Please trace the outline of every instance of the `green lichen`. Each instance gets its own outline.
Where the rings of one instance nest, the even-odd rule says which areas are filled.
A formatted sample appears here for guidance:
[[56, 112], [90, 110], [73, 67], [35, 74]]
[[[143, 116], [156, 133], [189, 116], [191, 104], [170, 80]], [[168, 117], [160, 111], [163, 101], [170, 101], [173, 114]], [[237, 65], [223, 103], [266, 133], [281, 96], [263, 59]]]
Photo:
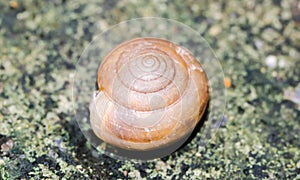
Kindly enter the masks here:
[[[19, 6], [10, 6], [10, 1], [0, 0], [0, 124], [0, 134], [13, 140], [15, 146], [5, 155], [0, 153], [0, 179], [47, 179], [95, 179], [99, 178], [106, 179], [116, 178], [149, 179], [198, 179], [210, 178], [217, 179], [299, 179], [300, 169], [299, 119], [300, 115], [298, 104], [285, 97], [286, 90], [295, 89], [299, 84], [300, 70], [299, 51], [300, 47], [299, 18], [299, 1], [293, 0], [239, 1], [235, 0], [214, 2], [208, 1], [169, 1], [161, 0], [148, 2], [136, 1], [99, 1], [93, 0], [88, 2], [56, 0], [52, 1], [15, 1]], [[231, 79], [232, 85], [227, 91], [227, 108], [223, 123], [216, 134], [204, 149], [192, 143], [164, 158], [149, 162], [138, 163], [115, 160], [97, 152], [85, 139], [75, 122], [72, 104], [72, 82], [75, 70], [75, 65], [83, 50], [96, 35], [120, 21], [145, 16], [156, 16], [178, 20], [197, 30], [209, 43], [220, 60], [226, 76]], [[277, 61], [276, 67], [269, 67], [265, 60], [270, 55], [275, 56]]]

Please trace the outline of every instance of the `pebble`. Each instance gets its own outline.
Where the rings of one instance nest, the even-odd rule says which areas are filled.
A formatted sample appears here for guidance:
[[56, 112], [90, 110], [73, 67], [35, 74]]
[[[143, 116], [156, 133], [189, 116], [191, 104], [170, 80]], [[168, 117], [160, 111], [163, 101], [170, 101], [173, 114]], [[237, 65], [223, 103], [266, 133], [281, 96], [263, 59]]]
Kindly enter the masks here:
[[284, 93], [284, 97], [289, 100], [299, 105], [300, 105], [300, 84], [298, 84], [298, 86], [293, 89], [286, 90]]
[[11, 8], [16, 9], [20, 6], [19, 5], [17, 1], [10, 1], [9, 4]]
[[230, 88], [232, 83], [231, 82], [230, 78], [226, 77], [224, 79], [224, 83], [226, 88]]
[[286, 66], [286, 62], [285, 59], [280, 59], [278, 63], [278, 65], [280, 68], [284, 68]]
[[272, 55], [270, 55], [266, 57], [265, 62], [267, 66], [271, 68], [275, 68], [277, 64], [277, 60], [276, 56]]
[[255, 40], [254, 42], [256, 47], [259, 49], [261, 49], [262, 48], [264, 44], [262, 40]]
[[221, 32], [221, 28], [218, 26], [214, 26], [209, 30], [209, 34], [212, 36], [215, 36], [219, 34]]
[[2, 144], [1, 145], [1, 151], [5, 154], [11, 149], [13, 148], [14, 144], [13, 140], [12, 139], [8, 139], [7, 141]]

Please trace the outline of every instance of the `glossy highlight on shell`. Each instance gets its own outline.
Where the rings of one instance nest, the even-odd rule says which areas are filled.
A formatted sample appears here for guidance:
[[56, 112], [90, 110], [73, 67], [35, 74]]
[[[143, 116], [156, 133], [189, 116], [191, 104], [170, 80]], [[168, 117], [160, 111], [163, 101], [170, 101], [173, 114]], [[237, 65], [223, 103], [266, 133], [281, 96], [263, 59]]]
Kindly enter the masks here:
[[95, 93], [90, 105], [90, 120], [93, 131], [99, 138], [108, 143], [124, 149], [143, 150], [149, 150], [163, 147], [173, 143], [189, 135], [200, 120], [206, 108], [208, 100], [208, 82], [204, 71], [199, 63], [191, 53], [186, 49], [171, 42], [162, 39], [152, 38], [137, 38], [125, 42], [121, 44], [114, 49], [105, 57], [98, 70], [98, 82], [99, 90]]

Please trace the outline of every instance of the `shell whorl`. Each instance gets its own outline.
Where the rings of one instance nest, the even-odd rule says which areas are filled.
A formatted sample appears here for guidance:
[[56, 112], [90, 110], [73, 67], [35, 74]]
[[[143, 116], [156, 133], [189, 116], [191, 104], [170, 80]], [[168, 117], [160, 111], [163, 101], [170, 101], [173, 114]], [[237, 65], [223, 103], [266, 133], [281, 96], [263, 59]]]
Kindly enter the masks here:
[[104, 59], [98, 70], [98, 78], [99, 92], [94, 98], [90, 106], [92, 128], [96, 135], [106, 142], [122, 148], [144, 150], [156, 148], [173, 142], [190, 133], [198, 122], [204, 111], [208, 100], [208, 88], [206, 76], [201, 66], [188, 50], [173, 43], [165, 40], [154, 38], [137, 38], [123, 43], [118, 46], [109, 53]]

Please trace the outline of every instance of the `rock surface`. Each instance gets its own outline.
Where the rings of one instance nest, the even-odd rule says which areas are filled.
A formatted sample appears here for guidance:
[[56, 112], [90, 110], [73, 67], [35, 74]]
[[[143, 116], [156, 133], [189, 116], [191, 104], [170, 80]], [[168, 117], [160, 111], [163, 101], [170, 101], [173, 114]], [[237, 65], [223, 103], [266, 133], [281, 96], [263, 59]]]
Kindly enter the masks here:
[[[207, 178], [222, 179], [238, 178], [245, 179], [300, 179], [300, 112], [295, 98], [287, 98], [285, 92], [299, 87], [300, 69], [300, 17], [299, 2], [295, 0], [276, 0], [254, 1], [222, 0], [217, 2], [207, 1], [172, 1], [160, 0], [147, 2], [130, 0], [120, 1], [91, 0], [87, 3], [80, 1], [53, 0], [49, 1], [12, 1], [0, 0], [0, 140], [2, 149], [0, 155], [0, 179], [27, 179], [31, 178], [48, 179], [112, 179], [129, 177], [135, 179], [203, 179]], [[96, 35], [120, 21], [144, 16], [156, 16], [174, 19], [186, 24], [198, 31], [208, 42], [220, 60], [226, 77], [230, 78], [231, 86], [227, 88], [227, 107], [224, 120], [218, 131], [204, 149], [198, 148], [196, 144], [191, 143], [167, 157], [150, 162], [136, 163], [129, 161], [117, 161], [94, 150], [81, 133], [73, 117], [72, 100], [72, 84], [76, 63], [83, 50]]]

